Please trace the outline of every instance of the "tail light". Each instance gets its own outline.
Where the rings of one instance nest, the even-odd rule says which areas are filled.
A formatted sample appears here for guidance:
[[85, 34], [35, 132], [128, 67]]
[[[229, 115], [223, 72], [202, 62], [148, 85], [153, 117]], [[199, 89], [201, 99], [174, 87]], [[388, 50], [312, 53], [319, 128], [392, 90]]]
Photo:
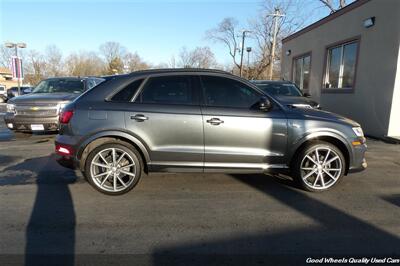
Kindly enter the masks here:
[[59, 116], [59, 122], [62, 124], [68, 124], [71, 119], [73, 115], [73, 110], [65, 110], [61, 112]]
[[73, 154], [73, 150], [72, 147], [71, 147], [67, 145], [56, 144], [55, 149], [56, 153], [57, 153], [64, 156], [71, 156]]

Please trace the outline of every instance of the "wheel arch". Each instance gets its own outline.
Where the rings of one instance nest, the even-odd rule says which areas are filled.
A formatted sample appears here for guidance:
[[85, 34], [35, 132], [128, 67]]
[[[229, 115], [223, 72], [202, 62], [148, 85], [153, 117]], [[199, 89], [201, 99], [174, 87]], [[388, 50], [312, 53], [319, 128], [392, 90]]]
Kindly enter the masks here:
[[313, 134], [305, 137], [297, 142], [290, 158], [290, 166], [292, 166], [299, 153], [300, 153], [305, 146], [316, 141], [324, 141], [330, 143], [339, 149], [342, 153], [345, 159], [346, 168], [345, 169], [345, 175], [347, 175], [351, 164], [351, 149], [344, 138], [339, 135], [332, 133], [320, 133], [318, 134]]
[[150, 156], [146, 146], [137, 138], [125, 132], [113, 131], [104, 131], [99, 133], [98, 133], [89, 137], [83, 141], [79, 147], [78, 151], [76, 155], [79, 162], [79, 166], [80, 170], [84, 171], [84, 163], [87, 157], [92, 150], [102, 144], [113, 141], [118, 141], [127, 143], [135, 147], [140, 154], [144, 165], [144, 171], [148, 174], [148, 167], [147, 165], [150, 161]]

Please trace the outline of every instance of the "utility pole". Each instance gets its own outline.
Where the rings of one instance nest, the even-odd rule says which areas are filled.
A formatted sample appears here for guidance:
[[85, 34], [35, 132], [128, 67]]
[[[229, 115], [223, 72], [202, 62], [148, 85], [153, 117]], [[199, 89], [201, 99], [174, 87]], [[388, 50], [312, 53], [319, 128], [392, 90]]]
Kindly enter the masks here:
[[249, 72], [250, 68], [250, 61], [249, 59], [250, 53], [252, 50], [252, 48], [251, 47], [247, 47], [246, 50], [248, 55], [247, 58], [247, 79], [248, 79], [250, 75], [250, 70]]
[[243, 63], [244, 46], [245, 41], [246, 33], [250, 33], [252, 31], [246, 30], [242, 30], [242, 39], [241, 52], [240, 69], [240, 74], [239, 72], [240, 77], [242, 77]]
[[269, 79], [272, 80], [273, 74], [273, 69], [275, 56], [276, 42], [278, 26], [278, 20], [280, 17], [284, 17], [286, 15], [281, 14], [279, 8], [275, 8], [275, 10], [274, 14], [270, 14], [267, 16], [273, 16], [274, 21], [273, 24], [274, 29], [273, 36], [273, 40], [272, 47], [270, 64], [269, 75]]

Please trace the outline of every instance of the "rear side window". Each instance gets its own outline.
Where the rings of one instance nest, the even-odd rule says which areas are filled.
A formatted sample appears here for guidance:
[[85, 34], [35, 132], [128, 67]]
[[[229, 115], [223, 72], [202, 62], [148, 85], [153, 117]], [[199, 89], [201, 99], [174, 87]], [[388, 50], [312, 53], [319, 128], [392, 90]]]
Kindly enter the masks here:
[[212, 76], [202, 76], [201, 78], [204, 89], [204, 93], [206, 105], [211, 106], [219, 107], [240, 108], [249, 108], [259, 101], [261, 95], [257, 91], [246, 85], [238, 81], [232, 79], [220, 77]]
[[192, 76], [166, 76], [164, 77], [156, 77], [149, 79], [149, 80], [144, 87], [141, 97], [141, 103], [166, 104], [176, 104], [191, 105], [197, 103], [196, 94], [192, 85]]
[[131, 83], [127, 86], [114, 95], [111, 99], [111, 101], [124, 102], [130, 102], [139, 88], [143, 81], [143, 79], [139, 79]]

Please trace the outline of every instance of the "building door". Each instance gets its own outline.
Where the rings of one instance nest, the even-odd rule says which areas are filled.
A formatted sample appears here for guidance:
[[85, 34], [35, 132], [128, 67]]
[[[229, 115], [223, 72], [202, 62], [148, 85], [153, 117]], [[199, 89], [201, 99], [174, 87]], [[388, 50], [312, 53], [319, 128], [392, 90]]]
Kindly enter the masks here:
[[309, 54], [294, 58], [293, 67], [294, 65], [293, 72], [293, 80], [296, 85], [302, 90], [304, 91], [308, 91], [309, 89], [310, 70], [311, 60], [311, 56], [312, 55]]

